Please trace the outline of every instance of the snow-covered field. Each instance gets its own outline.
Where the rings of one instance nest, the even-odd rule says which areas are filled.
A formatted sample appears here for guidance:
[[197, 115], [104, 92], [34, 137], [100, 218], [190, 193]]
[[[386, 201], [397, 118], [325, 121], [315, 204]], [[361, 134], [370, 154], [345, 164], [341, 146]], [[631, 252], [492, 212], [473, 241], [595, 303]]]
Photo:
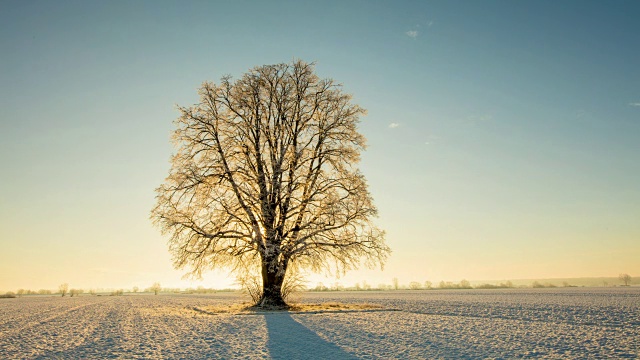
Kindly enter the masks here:
[[379, 304], [391, 310], [336, 313], [273, 313], [253, 315], [204, 314], [193, 309], [241, 302], [248, 299], [229, 293], [209, 295], [164, 295], [53, 297], [28, 297], [0, 300], [0, 359], [9, 359], [184, 358], [192, 359], [213, 358], [341, 359], [418, 358], [640, 358], [640, 288], [565, 288], [559, 289], [535, 289], [305, 293], [298, 296], [299, 302], [347, 302]]

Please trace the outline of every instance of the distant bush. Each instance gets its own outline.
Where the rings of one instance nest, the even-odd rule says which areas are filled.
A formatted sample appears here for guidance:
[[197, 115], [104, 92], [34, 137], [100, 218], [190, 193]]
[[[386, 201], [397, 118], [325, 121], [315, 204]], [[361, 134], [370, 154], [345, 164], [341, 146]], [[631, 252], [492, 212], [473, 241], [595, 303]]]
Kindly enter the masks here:
[[490, 284], [486, 283], [475, 286], [476, 289], [496, 289], [509, 288], [513, 288], [514, 286], [512, 282], [510, 281], [505, 282], [507, 283], [501, 283], [498, 285]]
[[383, 283], [380, 283], [377, 288], [379, 290], [385, 291], [390, 290], [392, 289], [392, 285], [388, 285]]
[[[187, 288], [184, 293], [191, 294], [212, 294], [217, 292], [216, 289], [212, 288], [204, 288], [203, 286], [199, 286], [196, 288]], [[134, 287], [134, 292], [136, 292], [135, 288]]]
[[475, 288], [478, 289], [497, 289], [500, 287], [497, 285], [490, 284], [486, 283], [483, 283], [485, 284], [476, 285]]
[[345, 288], [340, 282], [336, 282], [331, 286], [331, 290], [334, 291], [344, 291], [345, 289]]
[[331, 287], [327, 287], [320, 283], [314, 288], [309, 289], [312, 291], [360, 291], [383, 290], [389, 290], [393, 287], [390, 285], [382, 284], [378, 284], [378, 287], [374, 287], [366, 281], [356, 282], [353, 286], [349, 287], [345, 287], [338, 283], [334, 283]]
[[470, 282], [464, 279], [459, 283], [446, 282], [442, 281], [440, 282], [438, 287], [441, 289], [470, 289], [472, 288]]
[[[315, 288], [313, 288], [313, 291], [329, 291], [329, 288], [325, 286], [322, 282], [318, 282]], [[356, 290], [361, 290], [359, 282], [355, 284]]]
[[180, 288], [162, 288], [161, 291], [165, 293], [176, 293], [176, 294], [181, 292]]
[[17, 292], [17, 294], [19, 297], [25, 295], [50, 295], [52, 292], [49, 290], [41, 289], [37, 291], [32, 290], [28, 289], [18, 289]]
[[16, 298], [16, 294], [10, 291], [2, 295], [0, 295], [0, 298]]
[[537, 281], [534, 281], [532, 284], [532, 288], [556, 288], [557, 286], [553, 284], [549, 283], [542, 284]]

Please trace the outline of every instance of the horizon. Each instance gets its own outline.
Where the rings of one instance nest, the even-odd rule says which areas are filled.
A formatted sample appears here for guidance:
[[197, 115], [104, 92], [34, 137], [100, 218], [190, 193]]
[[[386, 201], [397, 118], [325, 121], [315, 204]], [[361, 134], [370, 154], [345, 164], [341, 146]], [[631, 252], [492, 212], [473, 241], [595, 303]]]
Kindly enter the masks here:
[[[446, 290], [451, 288], [439, 288], [439, 283], [458, 284], [463, 281], [468, 281], [475, 290], [478, 285], [499, 285], [511, 282], [514, 288], [531, 288], [534, 283], [540, 283], [546, 287], [550, 284], [554, 287], [612, 287], [625, 286], [620, 284], [619, 276], [598, 276], [596, 277], [586, 277], [564, 278], [563, 277], [514, 279], [509, 278], [499, 279], [470, 279], [464, 278], [456, 280], [448, 279], [429, 279], [419, 280], [413, 279], [405, 281], [398, 279], [399, 290]], [[393, 278], [388, 283], [381, 282], [376, 283], [365, 280], [353, 283], [347, 283], [331, 278], [323, 278], [332, 282], [319, 281], [313, 284], [311, 280], [305, 281], [305, 288], [298, 291], [312, 291], [321, 285], [328, 289], [320, 291], [393, 291]], [[38, 288], [20, 287], [13, 289], [0, 289], [0, 295], [7, 293], [17, 293], [17, 290], [34, 291], [46, 290], [51, 291], [51, 295], [57, 295], [59, 286], [66, 284], [71, 289], [81, 289], [86, 293], [91, 290], [101, 293], [111, 292], [122, 289], [126, 292], [136, 292], [141, 293], [153, 291], [149, 289], [153, 284], [139, 284], [128, 286], [102, 287], [100, 286], [82, 287], [62, 282], [57, 285], [49, 288], [43, 287]], [[159, 282], [163, 291], [172, 290], [186, 291], [200, 289], [218, 291], [244, 291], [238, 283], [227, 283], [228, 286], [220, 287], [213, 286], [209, 287], [199, 284], [192, 283], [187, 286], [178, 286], [166, 285]], [[640, 285], [640, 276], [631, 275], [630, 287]], [[423, 287], [419, 289], [410, 289], [411, 282], [419, 282]], [[431, 282], [432, 288], [428, 289], [424, 288], [424, 282]], [[605, 279], [613, 282], [608, 282], [602, 283]], [[370, 289], [364, 289], [366, 283]], [[134, 291], [135, 287], [139, 291]]]
[[393, 250], [383, 270], [361, 268], [336, 277], [312, 273], [310, 282], [354, 284], [366, 281], [373, 286], [398, 278], [401, 282], [500, 279], [600, 278], [604, 274], [640, 274], [640, 91], [638, 2], [605, 3], [600, 1], [443, 3], [418, 2], [382, 3], [332, 1], [321, 4], [280, 1], [288, 10], [288, 21], [280, 21], [280, 8], [260, 3], [93, 2], [0, 2], [0, 184], [0, 289], [55, 289], [64, 282], [79, 288], [146, 288], [156, 281], [167, 287], [223, 287], [235, 281], [224, 269], [205, 273], [202, 280], [182, 279], [186, 271], [173, 269], [166, 238], [149, 220], [156, 189], [168, 174], [173, 122], [179, 115], [174, 106], [197, 103], [197, 88], [204, 80], [217, 82], [228, 73], [236, 80], [253, 67], [300, 59], [315, 63], [320, 78], [334, 78], [368, 112], [358, 127], [369, 143], [359, 165], [380, 214], [374, 223], [386, 232], [386, 242]]

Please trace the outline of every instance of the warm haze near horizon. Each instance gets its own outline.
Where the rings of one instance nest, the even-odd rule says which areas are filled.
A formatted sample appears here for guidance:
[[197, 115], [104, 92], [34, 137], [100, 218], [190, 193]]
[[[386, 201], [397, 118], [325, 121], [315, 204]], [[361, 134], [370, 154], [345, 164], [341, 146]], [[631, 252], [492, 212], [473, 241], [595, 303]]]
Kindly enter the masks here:
[[309, 281], [348, 285], [365, 280], [370, 284], [421, 281], [615, 276], [622, 272], [640, 276], [640, 41], [640, 3], [631, 1], [402, 2], [249, 2], [1, 1], [0, 12], [0, 290], [55, 288], [63, 282], [77, 288], [146, 288], [156, 281], [167, 287], [227, 287], [235, 281], [222, 271], [209, 273], [203, 281], [180, 280], [183, 273], [172, 268], [166, 240], [148, 219], [157, 187], [168, 173], [175, 104], [188, 105], [198, 101], [196, 90], [204, 80], [218, 81], [226, 73], [238, 78], [252, 67], [300, 59], [317, 62], [317, 75], [336, 79], [368, 113], [359, 127], [369, 143], [360, 165], [380, 213], [377, 224], [387, 231], [387, 244], [394, 250], [384, 270], [355, 270], [337, 280], [314, 275]]

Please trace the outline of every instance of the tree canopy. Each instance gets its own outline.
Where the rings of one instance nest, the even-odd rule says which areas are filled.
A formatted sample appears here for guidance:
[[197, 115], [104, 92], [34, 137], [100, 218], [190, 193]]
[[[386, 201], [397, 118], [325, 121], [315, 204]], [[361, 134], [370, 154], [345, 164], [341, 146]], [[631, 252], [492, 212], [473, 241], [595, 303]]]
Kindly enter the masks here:
[[377, 215], [365, 178], [357, 167], [366, 139], [358, 132], [357, 125], [365, 110], [352, 102], [352, 97], [331, 79], [320, 79], [314, 72], [314, 65], [299, 60], [292, 63], [256, 67], [235, 81], [229, 76], [222, 77], [220, 84], [204, 82], [199, 90], [200, 103], [180, 108], [173, 139], [177, 148], [169, 175], [157, 191], [157, 203], [152, 212], [152, 218], [170, 238], [169, 245], [176, 268], [189, 268], [191, 275], [200, 276], [204, 270], [225, 266], [238, 273], [253, 268], [261, 269], [263, 290], [261, 305], [284, 305], [280, 291], [287, 271], [293, 267], [306, 268], [316, 271], [345, 271], [357, 267], [363, 258], [368, 266], [383, 265], [390, 251], [384, 240], [384, 233], [371, 222]]

